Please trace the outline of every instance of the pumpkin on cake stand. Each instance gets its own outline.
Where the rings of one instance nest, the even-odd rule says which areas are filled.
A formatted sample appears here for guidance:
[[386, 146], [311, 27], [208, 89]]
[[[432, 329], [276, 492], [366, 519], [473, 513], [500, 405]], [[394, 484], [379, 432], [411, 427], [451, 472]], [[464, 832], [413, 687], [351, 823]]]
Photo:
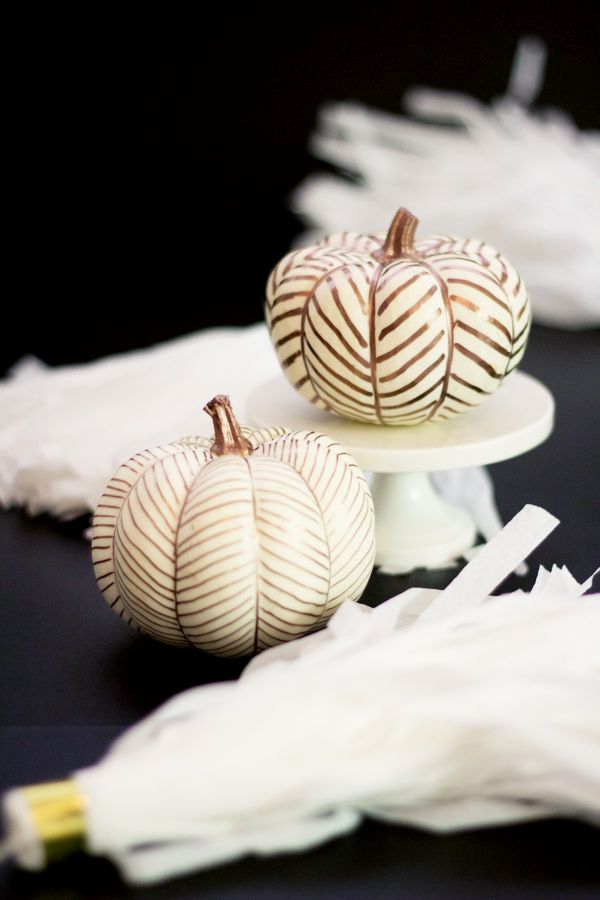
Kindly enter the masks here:
[[275, 266], [268, 280], [265, 310], [272, 341], [285, 376], [265, 384], [251, 396], [248, 411], [255, 424], [276, 420], [298, 427], [325, 431], [345, 446], [363, 468], [373, 473], [372, 488], [376, 514], [376, 563], [398, 572], [446, 564], [472, 546], [477, 532], [470, 514], [438, 496], [427, 473], [496, 462], [523, 453], [545, 440], [552, 430], [554, 403], [548, 390], [534, 379], [515, 370], [523, 357], [531, 325], [531, 313], [525, 285], [511, 263], [483, 240], [450, 236], [434, 236], [416, 240], [417, 218], [404, 208], [398, 211], [387, 233], [363, 235], [351, 231], [333, 235], [314, 246], [292, 251]]

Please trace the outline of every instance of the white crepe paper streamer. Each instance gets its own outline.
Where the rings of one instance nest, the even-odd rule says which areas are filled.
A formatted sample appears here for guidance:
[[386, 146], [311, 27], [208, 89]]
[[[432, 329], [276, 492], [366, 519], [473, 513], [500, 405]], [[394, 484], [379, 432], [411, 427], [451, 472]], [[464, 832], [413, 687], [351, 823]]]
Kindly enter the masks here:
[[[88, 364], [49, 368], [30, 356], [16, 366], [5, 381], [0, 383], [0, 505], [24, 505], [31, 514], [47, 512], [65, 519], [94, 510], [107, 481], [119, 465], [136, 451], [164, 443], [189, 433], [208, 433], [210, 427], [201, 407], [218, 392], [231, 395], [239, 419], [243, 422], [247, 398], [260, 384], [281, 374], [265, 325], [259, 324], [245, 328], [226, 328], [203, 331], [146, 349], [110, 357]], [[483, 467], [433, 473], [433, 480], [442, 496], [469, 511], [480, 533], [488, 540], [502, 527], [495, 503], [491, 478]]]
[[[442, 832], [568, 814], [600, 825], [600, 595], [582, 596], [592, 580], [579, 585], [566, 569], [541, 570], [533, 590], [492, 597], [486, 595], [558, 522], [540, 508], [527, 506], [485, 549], [486, 562], [472, 561], [445, 591], [411, 589], [373, 609], [345, 602], [323, 632], [268, 650], [251, 662], [239, 681], [198, 687], [179, 694], [117, 740], [99, 764], [76, 773], [76, 781], [87, 798], [88, 851], [111, 858], [131, 884], [150, 883], [253, 853], [264, 855], [307, 848], [354, 828], [363, 816]], [[14, 824], [7, 843], [14, 853], [30, 836], [26, 825]]]
[[[458, 574], [449, 587], [444, 590], [442, 596], [434, 601], [421, 616], [421, 622], [428, 622], [441, 616], [446, 618], [453, 609], [465, 610], [468, 604], [472, 606], [477, 605], [498, 586], [508, 573], [521, 563], [551, 532], [559, 524], [558, 519], [546, 512], [527, 505], [504, 528], [492, 541], [482, 548], [475, 558]], [[531, 514], [532, 509], [536, 509], [535, 515]]]
[[533, 111], [529, 107], [542, 87], [546, 50], [537, 38], [523, 38], [518, 47], [506, 95], [487, 106], [469, 96], [423, 88], [413, 89], [405, 97], [405, 105], [416, 121], [350, 102], [324, 105], [310, 146], [316, 156], [357, 177], [351, 181], [341, 176], [321, 174], [307, 178], [293, 195], [293, 207], [313, 229], [302, 237], [302, 243], [311, 243], [324, 234], [345, 230], [384, 231], [399, 206], [410, 208], [421, 220], [420, 234], [446, 233], [482, 239], [497, 247], [518, 268], [529, 290], [534, 318], [546, 324], [575, 329], [600, 324], [600, 132], [579, 130], [565, 112], [559, 110]]

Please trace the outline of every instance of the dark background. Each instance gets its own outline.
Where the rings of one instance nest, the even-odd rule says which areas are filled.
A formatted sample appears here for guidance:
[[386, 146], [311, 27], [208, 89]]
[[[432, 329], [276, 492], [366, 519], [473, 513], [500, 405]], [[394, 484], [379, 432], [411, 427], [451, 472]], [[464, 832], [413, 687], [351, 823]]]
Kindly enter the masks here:
[[518, 36], [534, 33], [546, 40], [550, 63], [540, 104], [565, 107], [582, 129], [600, 125], [598, 104], [600, 16], [581, 4], [493, 5], [483, 12], [474, 4], [435, 5], [397, 4], [362, 6], [352, 13], [338, 4], [296, 4], [271, 10], [255, 3], [242, 9], [218, 3], [219, 11], [189, 16], [139, 7], [135, 12], [95, 5], [69, 13], [27, 13], [7, 41], [15, 56], [8, 85], [12, 117], [7, 135], [15, 153], [5, 175], [17, 198], [8, 216], [6, 306], [13, 320], [0, 349], [0, 369], [30, 351], [52, 364], [80, 361], [150, 343], [211, 324], [252, 322], [260, 318], [263, 286], [270, 269], [302, 226], [287, 209], [288, 195], [307, 173], [320, 167], [305, 148], [321, 102], [353, 98], [398, 111], [403, 91], [415, 84], [467, 91], [486, 101], [504, 92]]

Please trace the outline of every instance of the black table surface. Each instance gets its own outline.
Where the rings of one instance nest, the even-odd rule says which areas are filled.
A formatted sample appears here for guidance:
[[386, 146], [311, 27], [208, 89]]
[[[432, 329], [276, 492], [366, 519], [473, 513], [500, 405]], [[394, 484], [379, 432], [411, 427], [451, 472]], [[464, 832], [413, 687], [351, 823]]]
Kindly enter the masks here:
[[[0, 632], [0, 789], [60, 777], [97, 760], [115, 736], [176, 692], [198, 684], [238, 677], [244, 662], [213, 659], [201, 653], [173, 649], [132, 633], [103, 603], [92, 574], [88, 546], [81, 536], [86, 520], [63, 524], [44, 517], [29, 519], [22, 511], [12, 510], [0, 514], [2, 625]], [[579, 822], [555, 820], [443, 836], [366, 821], [356, 832], [304, 854], [247, 859], [141, 891], [125, 888], [109, 862], [79, 857], [37, 875], [20, 872], [6, 864], [0, 871], [0, 895], [11, 897], [244, 897], [494, 898], [499, 897], [585, 898], [600, 895], [600, 831]], [[565, 564], [581, 581], [600, 563], [600, 341], [598, 331], [571, 333], [536, 326], [523, 369], [546, 382], [558, 402], [555, 432], [545, 444], [519, 458], [492, 466], [500, 512], [506, 521], [527, 502], [543, 506], [561, 519], [562, 524], [532, 556], [530, 574], [520, 580], [513, 575], [501, 590], [530, 587], [538, 565]], [[412, 585], [442, 587], [454, 577], [452, 571], [418, 571], [402, 578], [374, 574], [363, 599], [372, 606]]]

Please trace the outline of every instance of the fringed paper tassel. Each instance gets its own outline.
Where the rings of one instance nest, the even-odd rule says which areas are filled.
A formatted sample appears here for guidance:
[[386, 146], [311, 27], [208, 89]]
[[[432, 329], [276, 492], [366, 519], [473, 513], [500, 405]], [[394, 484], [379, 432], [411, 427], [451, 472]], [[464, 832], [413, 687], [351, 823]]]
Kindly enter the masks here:
[[540, 508], [527, 507], [462, 570], [445, 592], [411, 589], [374, 609], [344, 603], [324, 632], [267, 651], [255, 659], [238, 682], [201, 686], [178, 695], [121, 737], [96, 766], [77, 772], [67, 783], [9, 792], [4, 799], [8, 850], [24, 868], [40, 868], [48, 859], [83, 844], [89, 853], [110, 857], [131, 884], [149, 883], [252, 853], [265, 854], [304, 849], [356, 827], [363, 815], [435, 830], [451, 830], [561, 814], [600, 823], [600, 595], [581, 597], [592, 581], [580, 584], [564, 569], [541, 570], [533, 590], [490, 598], [489, 593], [558, 523]]
[[409, 91], [404, 103], [414, 120], [353, 103], [335, 103], [323, 107], [311, 146], [315, 155], [354, 177], [321, 174], [308, 177], [293, 195], [293, 207], [313, 229], [301, 239], [309, 244], [324, 234], [347, 230], [363, 232], [380, 231], [400, 204], [419, 211], [424, 233], [459, 234], [480, 238], [502, 249], [522, 274], [530, 292], [534, 319], [568, 329], [600, 325], [600, 271], [597, 248], [600, 243], [600, 132], [581, 132], [563, 110], [533, 111], [530, 107], [542, 86], [546, 54], [544, 45], [536, 38], [523, 38], [518, 47], [506, 95], [488, 106], [467, 95], [422, 88]]

